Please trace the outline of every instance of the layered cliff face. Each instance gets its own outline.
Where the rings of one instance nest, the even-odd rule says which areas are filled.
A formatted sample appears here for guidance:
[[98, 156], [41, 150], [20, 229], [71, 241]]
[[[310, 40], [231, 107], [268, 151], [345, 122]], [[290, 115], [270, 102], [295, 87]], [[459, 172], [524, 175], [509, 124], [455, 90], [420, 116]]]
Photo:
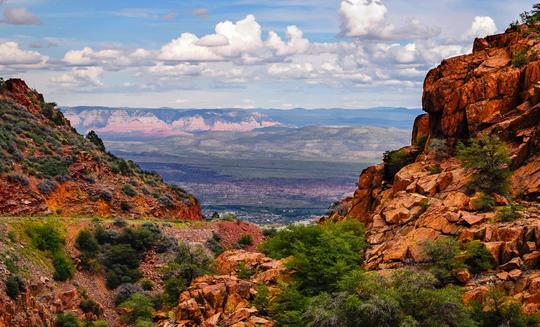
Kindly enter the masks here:
[[0, 197], [0, 214], [17, 215], [54, 213], [69, 216], [116, 216], [137, 217], [150, 216], [189, 220], [200, 220], [201, 216], [198, 201], [191, 195], [178, 188], [165, 184], [159, 175], [141, 170], [137, 165], [108, 154], [97, 136], [85, 138], [77, 134], [54, 104], [46, 103], [42, 95], [31, 89], [22, 80], [14, 79], [1, 83], [0, 88]]
[[[451, 236], [462, 242], [477, 240], [483, 242], [497, 264], [497, 270], [470, 281], [471, 276], [462, 279], [470, 290], [467, 299], [473, 298], [490, 284], [497, 284], [524, 302], [527, 312], [538, 312], [540, 308], [539, 272], [540, 266], [540, 150], [540, 63], [537, 54], [540, 50], [540, 26], [520, 26], [503, 34], [475, 40], [473, 54], [447, 59], [428, 73], [424, 84], [423, 108], [427, 113], [417, 118], [413, 131], [413, 145], [400, 150], [401, 157], [410, 159], [412, 163], [404, 166], [392, 178], [388, 178], [389, 162], [368, 168], [361, 173], [355, 195], [341, 203], [349, 215], [367, 224], [369, 248], [364, 266], [370, 269], [389, 269], [426, 261], [422, 248], [426, 241]], [[512, 198], [523, 206], [522, 219], [511, 222], [495, 222], [495, 212], [479, 212], [473, 203], [478, 196], [467, 191], [467, 183], [472, 176], [455, 156], [455, 144], [483, 135], [496, 135], [508, 146], [512, 161], [512, 195], [505, 197], [500, 194], [493, 194], [499, 206], [505, 206]], [[445, 143], [448, 147], [444, 157], [437, 155], [430, 144]], [[335, 214], [330, 219], [340, 219], [340, 215]]]

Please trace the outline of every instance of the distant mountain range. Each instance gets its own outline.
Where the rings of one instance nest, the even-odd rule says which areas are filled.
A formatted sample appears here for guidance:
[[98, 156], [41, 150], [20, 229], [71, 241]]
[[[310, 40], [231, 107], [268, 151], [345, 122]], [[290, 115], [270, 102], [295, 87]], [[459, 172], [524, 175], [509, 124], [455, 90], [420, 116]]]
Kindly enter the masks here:
[[94, 129], [98, 134], [107, 139], [138, 139], [161, 138], [169, 136], [179, 136], [191, 133], [214, 131], [228, 131], [245, 132], [260, 128], [275, 127], [337, 126], [369, 126], [402, 128], [407, 129], [411, 124], [416, 116], [421, 113], [420, 109], [392, 108], [350, 109], [317, 109], [313, 110], [299, 109], [286, 110], [270, 109], [256, 109], [252, 110], [236, 109], [169, 109], [90, 107], [66, 107], [61, 109], [76, 130], [84, 134]]

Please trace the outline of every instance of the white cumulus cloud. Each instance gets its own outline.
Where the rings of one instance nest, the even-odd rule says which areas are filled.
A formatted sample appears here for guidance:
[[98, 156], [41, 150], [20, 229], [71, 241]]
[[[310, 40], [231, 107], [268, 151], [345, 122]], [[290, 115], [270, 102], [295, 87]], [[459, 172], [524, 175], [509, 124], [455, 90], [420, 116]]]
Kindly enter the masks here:
[[497, 33], [497, 27], [494, 21], [491, 17], [487, 16], [477, 16], [472, 23], [471, 27], [467, 31], [464, 36], [465, 39], [471, 39], [479, 37], [483, 37]]

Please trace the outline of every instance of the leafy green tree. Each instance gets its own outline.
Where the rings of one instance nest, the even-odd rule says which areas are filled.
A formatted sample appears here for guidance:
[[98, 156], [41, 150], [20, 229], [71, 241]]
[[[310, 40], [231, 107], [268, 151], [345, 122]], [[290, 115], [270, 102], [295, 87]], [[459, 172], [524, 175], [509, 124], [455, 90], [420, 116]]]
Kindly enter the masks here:
[[500, 140], [497, 136], [488, 135], [471, 141], [469, 145], [465, 145], [461, 142], [458, 146], [458, 157], [466, 169], [474, 173], [470, 181], [469, 186], [473, 189], [479, 191], [505, 193], [508, 191], [510, 173], [509, 166], [511, 161], [508, 149], [505, 143]]
[[459, 244], [455, 239], [448, 237], [432, 241], [428, 241], [424, 243], [423, 249], [424, 253], [430, 260], [430, 267], [427, 269], [444, 285], [455, 281], [453, 273], [456, 269], [464, 267], [464, 265], [456, 259], [460, 252], [460, 248]]
[[538, 3], [533, 5], [533, 9], [531, 11], [527, 11], [523, 12], [520, 16], [522, 23], [527, 24], [532, 24], [536, 22], [540, 21], [540, 3]]

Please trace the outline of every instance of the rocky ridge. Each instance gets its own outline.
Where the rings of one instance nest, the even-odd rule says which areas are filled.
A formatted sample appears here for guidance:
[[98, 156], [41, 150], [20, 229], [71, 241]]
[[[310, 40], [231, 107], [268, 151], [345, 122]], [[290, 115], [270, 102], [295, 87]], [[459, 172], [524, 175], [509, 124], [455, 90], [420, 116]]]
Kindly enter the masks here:
[[134, 217], [149, 216], [188, 220], [198, 220], [202, 218], [198, 201], [191, 195], [179, 188], [165, 184], [159, 175], [142, 170], [132, 162], [125, 161], [106, 152], [101, 141], [96, 135], [86, 139], [78, 134], [53, 103], [46, 103], [42, 95], [31, 89], [20, 79], [11, 79], [0, 84], [0, 199], [0, 214], [17, 215], [29, 215], [54, 213], [69, 216], [117, 216]]
[[[335, 213], [329, 218], [336, 220], [351, 216], [365, 223], [368, 228], [368, 240], [370, 247], [366, 255], [365, 267], [369, 269], [391, 269], [427, 261], [421, 248], [425, 242], [450, 235], [462, 242], [478, 240], [485, 244], [497, 265], [497, 269], [480, 276], [472, 276], [466, 273], [460, 276], [468, 291], [465, 296], [466, 300], [483, 296], [490, 285], [496, 285], [523, 302], [527, 312], [540, 313], [540, 290], [538, 286], [540, 269], [540, 63], [536, 54], [540, 51], [539, 31], [540, 25], [528, 26], [522, 25], [498, 35], [475, 40], [473, 53], [445, 60], [428, 74], [424, 83], [423, 108], [427, 113], [417, 118], [413, 127], [412, 145], [400, 150], [412, 162], [398, 171], [392, 179], [387, 178], [388, 164], [384, 163], [365, 169], [360, 176], [357, 188], [353, 197], [342, 201], [345, 214]], [[523, 206], [522, 219], [512, 222], [494, 222], [495, 212], [480, 213], [473, 203], [478, 194], [467, 193], [467, 182], [471, 176], [454, 156], [456, 143], [482, 135], [496, 135], [506, 143], [511, 154], [513, 172], [511, 197], [493, 194], [499, 206], [507, 205], [512, 197]], [[437, 139], [444, 141], [449, 149], [442, 158], [429, 145]], [[518, 63], [516, 56], [527, 58]]]

